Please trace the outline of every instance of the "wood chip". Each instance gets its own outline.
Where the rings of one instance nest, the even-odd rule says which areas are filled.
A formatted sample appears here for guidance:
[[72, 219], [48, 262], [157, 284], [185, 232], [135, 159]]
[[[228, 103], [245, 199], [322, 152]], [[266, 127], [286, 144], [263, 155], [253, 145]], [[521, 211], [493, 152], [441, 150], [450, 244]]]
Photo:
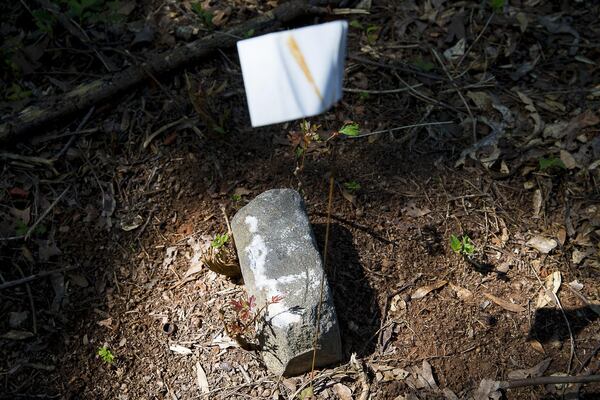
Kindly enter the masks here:
[[483, 293], [485, 297], [486, 297], [493, 302], [504, 309], [508, 311], [514, 312], [517, 313], [526, 311], [526, 309], [520, 305], [511, 303], [507, 301], [501, 299], [491, 294], [487, 293]]
[[206, 374], [204, 370], [199, 362], [196, 362], [195, 366], [196, 368], [196, 375], [197, 383], [201, 392], [204, 393], [209, 393], [210, 391], [208, 382]]
[[179, 345], [174, 344], [169, 346], [169, 349], [177, 354], [188, 355], [192, 354], [192, 350], [186, 347]]

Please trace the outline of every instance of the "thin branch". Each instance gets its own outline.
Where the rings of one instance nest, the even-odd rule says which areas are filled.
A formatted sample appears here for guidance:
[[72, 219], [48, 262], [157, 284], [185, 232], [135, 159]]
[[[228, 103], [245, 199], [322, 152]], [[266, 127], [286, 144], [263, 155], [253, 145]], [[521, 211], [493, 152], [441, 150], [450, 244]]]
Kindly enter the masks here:
[[473, 42], [468, 48], [463, 55], [457, 64], [457, 67], [459, 67], [472, 49], [474, 45], [478, 42], [481, 37], [486, 30], [492, 19], [495, 15], [495, 12], [492, 12], [492, 13], [488, 19], [484, 27]]
[[424, 86], [422, 85], [424, 84], [418, 84], [411, 86], [402, 88], [386, 90], [370, 90], [366, 89], [348, 88], [343, 88], [344, 93], [345, 92], [352, 93], [357, 93], [380, 94], [392, 94], [404, 92], [413, 89]]
[[70, 188], [70, 186], [68, 186], [53, 202], [44, 212], [35, 222], [28, 230], [24, 237], [25, 240], [27, 240], [31, 234], [35, 229], [41, 222], [57, 204]]
[[359, 138], [388, 132], [390, 133], [395, 131], [413, 128], [417, 127], [432, 126], [445, 125], [454, 123], [451, 121], [442, 121], [440, 122], [436, 122], [417, 124], [402, 126], [383, 130], [375, 131], [355, 136], [347, 136], [350, 138]]
[[584, 383], [600, 382], [600, 375], [590, 375], [586, 376], [552, 376], [536, 377], [532, 378], [500, 382], [500, 388], [505, 389], [511, 389], [521, 387], [538, 385], [557, 384]]
[[64, 272], [78, 268], [75, 266], [69, 266], [53, 270], [47, 271], [43, 271], [36, 274], [32, 275], [19, 279], [7, 282], [0, 284], [0, 290], [6, 289], [12, 287], [21, 285], [32, 281], [41, 278], [57, 273]]

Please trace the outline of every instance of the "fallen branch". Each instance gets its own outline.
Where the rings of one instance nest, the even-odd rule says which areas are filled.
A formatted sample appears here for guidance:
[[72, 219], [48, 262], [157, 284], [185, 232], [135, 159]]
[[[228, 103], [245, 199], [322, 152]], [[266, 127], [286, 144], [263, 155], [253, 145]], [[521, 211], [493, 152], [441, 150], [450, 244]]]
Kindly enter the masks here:
[[552, 376], [536, 377], [532, 378], [500, 382], [500, 389], [511, 389], [521, 387], [538, 385], [557, 384], [586, 383], [600, 382], [600, 375], [590, 375], [586, 376]]
[[274, 9], [224, 32], [216, 32], [206, 37], [172, 50], [154, 55], [147, 62], [132, 66], [123, 71], [109, 77], [83, 84], [66, 94], [45, 99], [4, 120], [0, 126], [0, 143], [12, 142], [22, 140], [29, 134], [33, 132], [43, 132], [45, 127], [63, 117], [86, 110], [117, 95], [132, 89], [152, 76], [160, 75], [180, 68], [209, 54], [217, 49], [232, 46], [249, 31], [262, 32], [273, 30], [279, 26], [304, 15], [323, 13], [323, 9], [311, 6], [307, 0], [292, 0], [279, 6]]
[[32, 275], [19, 279], [7, 282], [0, 284], [0, 290], [6, 289], [12, 287], [24, 284], [40, 278], [42, 278], [53, 274], [67, 271], [72, 270], [77, 268], [75, 265], [48, 271], [43, 271], [36, 274]]

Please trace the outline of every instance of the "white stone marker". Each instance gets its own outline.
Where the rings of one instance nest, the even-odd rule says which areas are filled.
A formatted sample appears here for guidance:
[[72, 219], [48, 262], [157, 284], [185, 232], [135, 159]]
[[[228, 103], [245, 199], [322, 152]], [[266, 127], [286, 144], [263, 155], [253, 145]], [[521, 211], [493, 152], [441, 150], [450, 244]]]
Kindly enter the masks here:
[[[283, 296], [283, 301], [269, 306], [265, 320], [259, 329], [259, 338], [265, 363], [271, 372], [288, 376], [301, 374], [311, 369], [314, 336], [319, 302], [321, 278], [324, 272], [321, 257], [299, 192], [289, 189], [275, 189], [262, 193], [236, 213], [232, 221], [232, 230], [248, 295], [256, 297], [258, 309], [274, 296]], [[326, 279], [321, 310], [316, 366], [324, 366], [340, 362], [342, 358], [340, 334], [332, 296]]]

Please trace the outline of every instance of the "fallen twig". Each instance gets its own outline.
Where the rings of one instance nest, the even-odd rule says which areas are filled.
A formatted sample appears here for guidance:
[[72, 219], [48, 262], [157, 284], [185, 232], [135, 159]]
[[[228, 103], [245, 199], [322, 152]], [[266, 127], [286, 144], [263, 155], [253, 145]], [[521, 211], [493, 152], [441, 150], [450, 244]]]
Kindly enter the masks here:
[[69, 266], [53, 270], [47, 271], [43, 271], [36, 274], [32, 275], [19, 279], [2, 283], [0, 286], [0, 290], [6, 289], [12, 287], [21, 285], [32, 281], [41, 278], [57, 273], [64, 272], [78, 268], [75, 266]]
[[351, 138], [359, 138], [384, 133], [390, 133], [395, 131], [413, 128], [418, 127], [431, 126], [446, 125], [455, 123], [450, 121], [442, 121], [440, 122], [421, 123], [419, 124], [407, 125], [393, 128], [382, 130], [370, 132], [364, 134], [360, 134], [356, 136], [348, 136]]
[[500, 381], [500, 389], [511, 389], [520, 387], [540, 385], [555, 384], [585, 383], [600, 382], [600, 375], [590, 375], [586, 376], [547, 376], [508, 381]]
[[31, 234], [39, 224], [49, 213], [57, 204], [70, 188], [70, 186], [68, 186], [51, 204], [34, 223], [28, 230], [25, 235], [23, 239], [27, 240]]

